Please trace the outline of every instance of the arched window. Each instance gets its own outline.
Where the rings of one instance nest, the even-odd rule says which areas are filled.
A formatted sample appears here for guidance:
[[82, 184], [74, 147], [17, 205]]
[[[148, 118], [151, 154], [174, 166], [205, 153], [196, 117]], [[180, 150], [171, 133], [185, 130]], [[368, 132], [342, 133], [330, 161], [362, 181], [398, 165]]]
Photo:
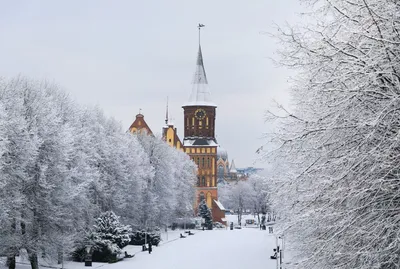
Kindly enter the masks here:
[[202, 166], [204, 169], [205, 163], [205, 158], [203, 156], [202, 161]]
[[206, 203], [207, 201], [207, 205], [211, 210], [212, 206], [212, 196], [210, 192], [207, 193], [207, 198]]
[[211, 158], [207, 157], [207, 167], [210, 168], [210, 159]]
[[203, 175], [202, 180], [202, 186], [205, 186], [206, 185], [205, 178]]

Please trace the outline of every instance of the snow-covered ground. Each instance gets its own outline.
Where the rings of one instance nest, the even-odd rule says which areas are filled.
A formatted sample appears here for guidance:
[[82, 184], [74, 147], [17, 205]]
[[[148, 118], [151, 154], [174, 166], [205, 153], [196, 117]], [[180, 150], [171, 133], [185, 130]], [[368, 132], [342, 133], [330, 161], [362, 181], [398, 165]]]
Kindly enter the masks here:
[[[180, 240], [179, 235], [182, 231], [173, 231], [168, 233], [169, 241], [162, 244], [158, 247], [154, 247], [152, 254], [140, 251], [140, 247], [134, 246], [128, 246], [127, 251], [131, 254], [136, 253], [135, 257], [124, 260], [114, 264], [100, 263], [94, 263], [92, 268], [113, 269], [126, 269], [137, 268], [144, 269], [148, 268], [155, 269], [201, 269], [208, 267], [223, 269], [246, 268], [276, 269], [276, 261], [269, 258], [273, 253], [272, 249], [275, 248], [275, 236], [270, 234], [266, 231], [262, 231], [258, 229], [243, 229], [239, 230], [229, 230], [225, 229], [208, 231], [192, 231], [196, 234]], [[69, 269], [85, 269], [84, 263], [68, 262], [64, 264], [64, 268]], [[28, 269], [30, 266], [18, 263], [16, 269]], [[4, 268], [4, 264], [0, 264], [0, 268]]]

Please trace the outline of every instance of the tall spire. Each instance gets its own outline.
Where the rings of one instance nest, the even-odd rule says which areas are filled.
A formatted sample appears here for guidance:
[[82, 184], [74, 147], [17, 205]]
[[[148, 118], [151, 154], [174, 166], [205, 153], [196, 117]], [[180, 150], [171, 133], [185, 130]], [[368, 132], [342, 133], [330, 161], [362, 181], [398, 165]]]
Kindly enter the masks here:
[[212, 101], [205, 70], [204, 65], [202, 53], [200, 41], [200, 34], [201, 28], [205, 26], [202, 24], [198, 24], [199, 34], [199, 45], [197, 58], [196, 65], [196, 70], [193, 77], [192, 84], [192, 91], [188, 103], [183, 106], [210, 106], [217, 107]]

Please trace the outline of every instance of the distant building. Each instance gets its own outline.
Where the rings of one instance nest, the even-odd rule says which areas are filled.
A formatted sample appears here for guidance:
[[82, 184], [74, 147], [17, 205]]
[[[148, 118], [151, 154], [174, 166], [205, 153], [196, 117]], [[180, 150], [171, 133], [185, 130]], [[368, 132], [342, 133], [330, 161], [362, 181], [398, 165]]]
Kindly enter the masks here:
[[129, 128], [129, 131], [132, 133], [144, 133], [144, 132], [149, 135], [153, 135], [153, 133], [148, 125], [144, 119], [144, 115], [140, 113], [136, 115], [136, 118]]

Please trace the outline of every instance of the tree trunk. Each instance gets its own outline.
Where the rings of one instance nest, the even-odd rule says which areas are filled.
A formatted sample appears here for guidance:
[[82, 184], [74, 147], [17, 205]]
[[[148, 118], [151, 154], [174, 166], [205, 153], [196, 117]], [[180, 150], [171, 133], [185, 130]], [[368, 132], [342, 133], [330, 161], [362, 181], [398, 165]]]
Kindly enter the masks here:
[[16, 259], [14, 254], [10, 255], [7, 256], [7, 260], [6, 264], [8, 268], [9, 269], [15, 269], [16, 267]]
[[57, 256], [58, 260], [58, 264], [62, 264], [63, 260], [63, 251], [62, 247], [59, 247], [58, 249], [58, 253], [57, 251], [58, 255]]
[[[17, 253], [17, 248], [14, 246], [13, 246], [9, 248], [9, 252], [7, 254], [7, 258], [6, 265], [7, 265], [9, 269], [15, 269], [16, 267], [16, 261], [15, 257]], [[16, 220], [14, 217], [11, 225], [12, 231], [14, 234], [15, 237], [16, 235]]]
[[32, 269], [39, 269], [38, 262], [37, 253], [35, 252], [28, 251], [29, 259], [31, 266]]

